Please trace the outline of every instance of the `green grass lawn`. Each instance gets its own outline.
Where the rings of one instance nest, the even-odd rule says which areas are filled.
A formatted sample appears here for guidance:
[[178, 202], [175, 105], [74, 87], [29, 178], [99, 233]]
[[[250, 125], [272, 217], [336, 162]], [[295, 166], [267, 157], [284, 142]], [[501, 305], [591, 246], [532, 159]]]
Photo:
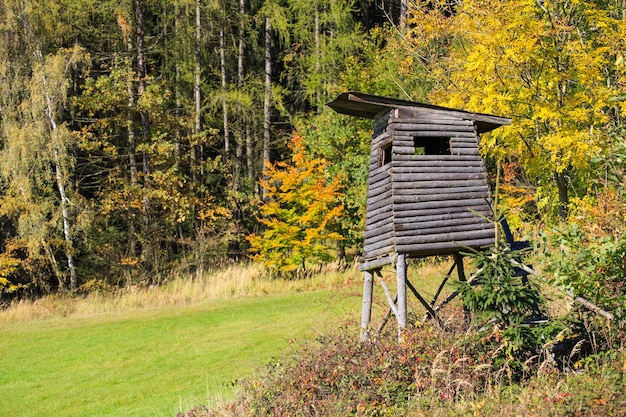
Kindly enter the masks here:
[[[232, 384], [236, 379], [251, 375], [256, 367], [268, 363], [272, 358], [292, 348], [291, 344], [313, 337], [320, 331], [342, 321], [347, 315], [357, 321], [360, 298], [326, 290], [272, 296], [240, 298], [190, 306], [165, 308], [4, 324], [0, 325], [0, 416], [173, 416], [194, 406], [233, 396]], [[359, 326], [355, 325], [355, 340]]]

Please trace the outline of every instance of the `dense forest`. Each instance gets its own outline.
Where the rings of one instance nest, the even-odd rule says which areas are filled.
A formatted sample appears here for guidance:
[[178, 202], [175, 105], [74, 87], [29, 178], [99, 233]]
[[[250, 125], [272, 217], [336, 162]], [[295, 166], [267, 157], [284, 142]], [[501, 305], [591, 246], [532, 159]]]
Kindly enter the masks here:
[[500, 166], [499, 197], [511, 225], [531, 233], [558, 225], [575, 245], [597, 239], [621, 243], [626, 205], [624, 117], [626, 113], [626, 3], [622, 0], [461, 0], [438, 1], [326, 0], [103, 0], [0, 0], [0, 289], [5, 296], [33, 295], [54, 291], [81, 291], [137, 283], [158, 283], [171, 269], [189, 270], [252, 256], [278, 274], [291, 274], [321, 262], [358, 255], [362, 231], [366, 170], [371, 130], [370, 122], [338, 115], [324, 105], [339, 93], [352, 90], [511, 117], [513, 124], [482, 138], [482, 151], [494, 176]]

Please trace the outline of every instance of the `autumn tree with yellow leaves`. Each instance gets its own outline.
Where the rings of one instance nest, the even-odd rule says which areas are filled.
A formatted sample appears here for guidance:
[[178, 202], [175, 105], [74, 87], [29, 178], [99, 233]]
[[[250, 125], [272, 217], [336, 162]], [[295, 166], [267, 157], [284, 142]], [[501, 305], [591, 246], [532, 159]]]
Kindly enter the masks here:
[[430, 94], [431, 102], [472, 111], [512, 116], [513, 122], [510, 127], [496, 131], [482, 143], [483, 152], [489, 156], [519, 163], [532, 183], [540, 212], [556, 211], [563, 217], [567, 212], [572, 192], [584, 192], [592, 158], [602, 152], [612, 128], [620, 124], [626, 108], [624, 104], [625, 70], [623, 54], [626, 44], [626, 24], [620, 2], [564, 0], [522, 0], [516, 1], [466, 0], [451, 8], [448, 2], [421, 2], [411, 11], [408, 21], [412, 28], [407, 37], [412, 45], [414, 55], [422, 57], [437, 84]]
[[335, 243], [343, 238], [333, 228], [345, 209], [339, 202], [341, 197], [340, 177], [327, 178], [326, 170], [327, 162], [322, 159], [308, 157], [302, 136], [295, 132], [290, 148], [294, 151], [290, 162], [277, 162], [266, 166], [266, 179], [261, 181], [267, 200], [260, 208], [261, 216], [260, 220], [266, 229], [259, 235], [253, 234], [248, 237], [255, 260], [260, 261], [274, 274], [287, 276], [306, 271], [308, 264], [314, 264], [332, 260]]

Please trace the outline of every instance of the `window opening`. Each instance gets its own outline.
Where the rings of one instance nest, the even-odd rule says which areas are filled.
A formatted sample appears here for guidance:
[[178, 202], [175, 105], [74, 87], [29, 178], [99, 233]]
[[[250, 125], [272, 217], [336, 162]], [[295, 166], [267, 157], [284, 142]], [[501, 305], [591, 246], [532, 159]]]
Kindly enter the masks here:
[[419, 137], [414, 137], [415, 155], [451, 155], [450, 146], [450, 137], [435, 137], [421, 136]]
[[381, 148], [380, 162], [380, 166], [382, 166], [386, 165], [390, 163], [392, 158], [392, 148], [391, 143], [389, 143]]

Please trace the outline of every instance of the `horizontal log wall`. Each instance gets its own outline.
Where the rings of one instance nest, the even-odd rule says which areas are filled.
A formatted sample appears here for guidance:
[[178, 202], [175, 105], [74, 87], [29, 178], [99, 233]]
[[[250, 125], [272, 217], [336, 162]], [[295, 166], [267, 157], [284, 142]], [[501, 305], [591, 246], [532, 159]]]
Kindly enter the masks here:
[[387, 131], [389, 116], [389, 111], [379, 115], [375, 122], [370, 158], [370, 170], [368, 182], [366, 216], [364, 240], [363, 259], [369, 260], [377, 257], [394, 253], [395, 249], [394, 240], [395, 232], [393, 220], [391, 164], [380, 166], [381, 162], [382, 148], [391, 145], [392, 137], [391, 131]]
[[[491, 197], [482, 160], [477, 156], [470, 159], [463, 156], [447, 155], [429, 159], [415, 154], [413, 157], [392, 161], [394, 221], [396, 250], [409, 251], [416, 256], [429, 256], [428, 246], [432, 245], [432, 250], [440, 253], [446, 249], [457, 252], [459, 245], [471, 246], [477, 244], [494, 243], [494, 225], [487, 219], [491, 217]], [[448, 246], [439, 245], [447, 242]]]
[[[464, 247], [477, 247], [494, 244], [494, 226], [491, 221], [491, 196], [483, 162], [478, 151], [478, 136], [473, 122], [445, 112], [419, 109], [396, 109], [389, 112], [381, 112], [375, 120], [368, 183], [364, 250], [363, 257], [367, 261], [395, 253], [405, 253], [411, 256], [425, 256], [458, 252]], [[416, 155], [415, 142], [433, 137], [433, 141], [449, 138], [450, 155]], [[383, 149], [392, 145], [390, 163], [381, 166]]]

